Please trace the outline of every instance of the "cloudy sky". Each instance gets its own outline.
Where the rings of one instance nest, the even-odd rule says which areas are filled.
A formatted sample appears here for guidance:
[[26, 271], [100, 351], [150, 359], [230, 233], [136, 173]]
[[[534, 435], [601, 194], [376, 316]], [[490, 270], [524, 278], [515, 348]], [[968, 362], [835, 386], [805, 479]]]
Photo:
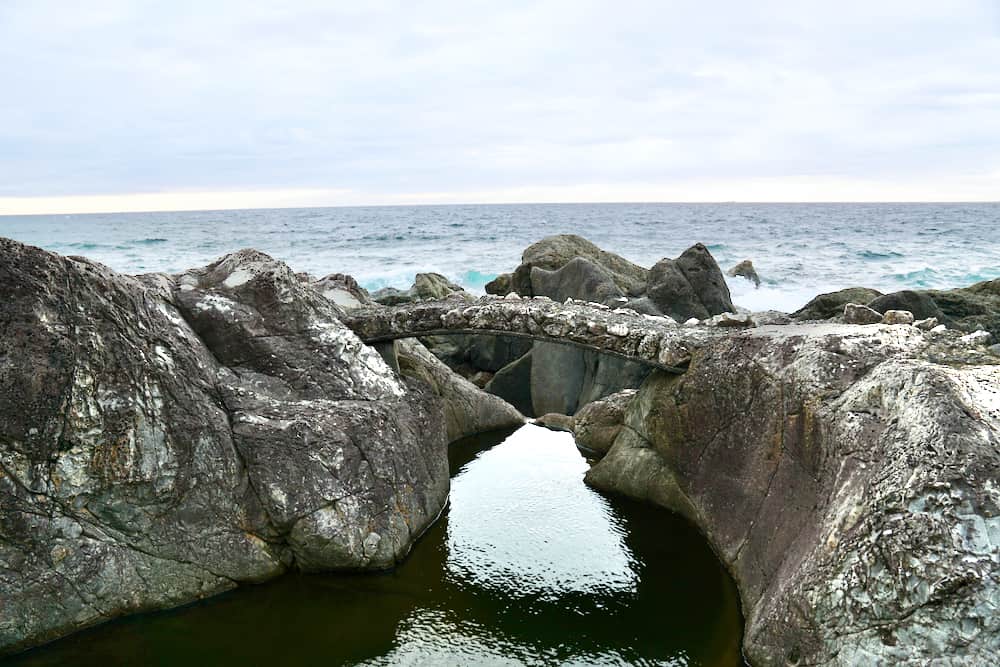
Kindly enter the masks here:
[[183, 2], [1, 0], [0, 5], [0, 213], [346, 204], [542, 201], [1000, 200], [1000, 4], [995, 0], [655, 1], [521, 0], [445, 2], [379, 1]]

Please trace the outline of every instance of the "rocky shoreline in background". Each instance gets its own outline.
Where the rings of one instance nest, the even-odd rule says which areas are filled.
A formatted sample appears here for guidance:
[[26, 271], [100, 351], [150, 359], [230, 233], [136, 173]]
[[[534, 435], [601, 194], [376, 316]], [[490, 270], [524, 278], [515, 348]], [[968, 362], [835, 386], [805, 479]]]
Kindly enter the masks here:
[[[745, 651], [752, 664], [986, 664], [1000, 649], [1000, 347], [1000, 279], [954, 290], [888, 293], [858, 287], [818, 296], [795, 313], [750, 313], [734, 306], [721, 269], [701, 243], [646, 270], [575, 235], [546, 238], [526, 248], [520, 266], [487, 285], [490, 295], [479, 300], [438, 274], [419, 274], [411, 289], [367, 293], [348, 275], [299, 275], [265, 254], [246, 249], [180, 275], [122, 276], [94, 262], [0, 241], [0, 655], [127, 613], [172, 607], [289, 570], [383, 569], [396, 563], [445, 505], [448, 487], [446, 444], [465, 435], [525, 422], [523, 415], [539, 415], [543, 424], [569, 431], [595, 461], [586, 481], [598, 488], [639, 498], [683, 514], [704, 533], [739, 585], [746, 622]], [[466, 332], [365, 345], [359, 335], [375, 322], [390, 327], [429, 314]], [[667, 345], [672, 373], [657, 370], [631, 348]], [[472, 318], [502, 318], [478, 328], [523, 333], [522, 337], [470, 333]], [[578, 346], [590, 330], [594, 349], [615, 345], [620, 357]], [[743, 262], [729, 274], [760, 281], [751, 263]]]

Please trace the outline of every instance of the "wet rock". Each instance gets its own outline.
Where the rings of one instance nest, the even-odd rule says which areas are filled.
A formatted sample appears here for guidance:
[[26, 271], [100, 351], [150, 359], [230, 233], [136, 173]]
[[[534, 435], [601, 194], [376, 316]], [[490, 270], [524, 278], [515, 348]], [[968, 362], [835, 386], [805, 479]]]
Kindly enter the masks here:
[[650, 299], [659, 311], [678, 321], [683, 321], [693, 317], [705, 319], [718, 314], [735, 311], [725, 280], [717, 264], [705, 246], [699, 243], [688, 249], [675, 260], [663, 259], [649, 270], [647, 293]]
[[846, 305], [850, 303], [859, 304], [866, 304], [883, 294], [877, 290], [861, 287], [852, 287], [834, 292], [821, 294], [813, 298], [802, 308], [791, 314], [792, 318], [798, 320], [822, 320], [834, 318], [843, 314]]
[[849, 303], [844, 306], [843, 316], [845, 323], [851, 324], [866, 325], [881, 323], [884, 319], [882, 314], [866, 306], [854, 303]]
[[882, 323], [887, 325], [904, 324], [914, 324], [914, 315], [910, 311], [902, 310], [888, 310], [883, 314]]
[[692, 519], [706, 535], [737, 581], [746, 618], [744, 651], [751, 664], [853, 665], [858, 664], [991, 664], [1000, 650], [1000, 617], [996, 613], [1000, 576], [997, 559], [1000, 497], [995, 475], [1000, 466], [1000, 413], [995, 402], [1000, 379], [993, 355], [953, 356], [944, 341], [936, 344], [914, 327], [854, 327], [826, 324], [759, 329], [707, 343], [695, 353], [686, 375], [655, 374], [648, 377], [627, 410], [625, 424], [608, 453], [587, 473], [587, 483], [666, 506]]
[[742, 277], [751, 282], [754, 283], [755, 287], [759, 287], [761, 281], [755, 269], [751, 260], [747, 259], [740, 262], [729, 269], [725, 274], [730, 277]]

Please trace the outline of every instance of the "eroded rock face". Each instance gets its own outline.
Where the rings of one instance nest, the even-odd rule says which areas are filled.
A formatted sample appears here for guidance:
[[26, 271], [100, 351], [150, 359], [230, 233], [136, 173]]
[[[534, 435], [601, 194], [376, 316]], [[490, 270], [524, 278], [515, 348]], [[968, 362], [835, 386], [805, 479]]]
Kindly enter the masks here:
[[990, 664], [1000, 652], [1000, 483], [1000, 368], [990, 364], [965, 365], [946, 351], [959, 340], [944, 342], [907, 326], [816, 326], [766, 327], [706, 343], [683, 376], [656, 374], [646, 381], [628, 409], [624, 426], [608, 453], [586, 476], [590, 484], [664, 505], [687, 516], [704, 531], [738, 582], [746, 617], [745, 652], [755, 665]]
[[267, 579], [287, 569], [384, 568], [396, 562], [441, 510], [449, 487], [443, 402], [421, 383], [406, 384], [340, 321], [340, 309], [279, 262], [254, 251], [243, 251], [181, 276], [124, 277], [88, 260], [61, 257], [5, 239], [0, 244], [0, 653], [26, 647], [125, 613], [179, 605], [246, 582]]

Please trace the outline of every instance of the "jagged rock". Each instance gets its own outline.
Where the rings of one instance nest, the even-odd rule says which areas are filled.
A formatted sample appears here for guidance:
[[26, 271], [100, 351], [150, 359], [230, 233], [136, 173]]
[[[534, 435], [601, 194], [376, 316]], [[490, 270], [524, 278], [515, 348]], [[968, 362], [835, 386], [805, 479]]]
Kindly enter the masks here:
[[747, 259], [740, 262], [729, 269], [726, 273], [727, 276], [734, 277], [742, 277], [749, 281], [754, 283], [755, 287], [759, 287], [761, 281], [755, 269], [751, 260]]
[[917, 319], [923, 319], [935, 317], [941, 320], [944, 316], [932, 297], [926, 294], [910, 290], [903, 290], [878, 297], [867, 303], [870, 308], [884, 314], [890, 310], [908, 311]]
[[845, 323], [851, 324], [864, 325], [877, 324], [883, 322], [883, 314], [866, 306], [855, 303], [848, 303], [844, 306], [843, 315]]
[[904, 324], [914, 324], [914, 315], [910, 311], [902, 310], [888, 310], [883, 314], [882, 323], [887, 325]]
[[706, 247], [699, 243], [684, 251], [676, 260], [664, 259], [653, 266], [648, 275], [647, 294], [658, 310], [678, 321], [683, 321], [693, 317], [705, 319], [718, 314], [735, 311], [724, 277], [716, 262]]
[[883, 295], [880, 291], [862, 287], [850, 287], [838, 291], [821, 294], [813, 298], [802, 308], [791, 314], [792, 318], [798, 320], [822, 320], [829, 319], [843, 315], [845, 306], [849, 303], [860, 304], [867, 304], [876, 298]]
[[[547, 237], [529, 246], [522, 255], [522, 264], [515, 270], [509, 285], [522, 296], [532, 296], [545, 293], [537, 290], [533, 282], [532, 270], [536, 268], [548, 271], [557, 271], [575, 259], [581, 258], [603, 269], [609, 276], [621, 294], [631, 296], [640, 296], [645, 289], [647, 270], [615, 254], [603, 250], [591, 242], [577, 235], [568, 234]], [[585, 298], [589, 301], [600, 301], [593, 298]]]
[[592, 261], [581, 257], [575, 257], [556, 270], [548, 270], [533, 265], [530, 275], [533, 295], [543, 295], [562, 303], [568, 298], [585, 301], [590, 301], [607, 305], [618, 302], [624, 295], [615, 283], [614, 276], [606, 269]]
[[913, 327], [856, 327], [828, 324], [759, 329], [709, 342], [694, 353], [688, 372], [680, 377], [656, 373], [643, 384], [627, 411], [625, 424], [607, 455], [589, 470], [587, 483], [662, 505], [686, 515], [704, 532], [738, 584], [746, 620], [743, 651], [752, 665], [940, 664], [945, 665], [992, 664], [1000, 651], [1000, 616], [995, 611], [1000, 592], [1000, 488], [995, 482], [1000, 463], [1000, 412], [996, 400], [1000, 375], [995, 357], [984, 352], [972, 366]]
[[255, 251], [243, 251], [181, 276], [127, 277], [87, 260], [61, 257], [7, 240], [0, 240], [0, 559], [0, 653], [17, 650], [126, 613], [174, 606], [279, 574], [286, 569], [383, 568], [395, 563], [442, 508], [449, 488], [442, 401], [420, 385], [407, 386], [339, 320], [340, 310], [279, 262]]
[[457, 375], [415, 339], [397, 341], [400, 370], [405, 375], [426, 382], [433, 392], [445, 399], [445, 421], [448, 442], [452, 442], [474, 434], [524, 424], [525, 418], [515, 408], [498, 396], [483, 391], [471, 382]]
[[636, 390], [628, 389], [587, 404], [577, 414], [573, 422], [576, 445], [588, 451], [603, 456], [611, 447], [622, 428], [626, 411], [636, 394]]
[[930, 331], [936, 328], [939, 324], [937, 318], [925, 318], [927, 319], [918, 320], [913, 323], [916, 328], [926, 331]]

